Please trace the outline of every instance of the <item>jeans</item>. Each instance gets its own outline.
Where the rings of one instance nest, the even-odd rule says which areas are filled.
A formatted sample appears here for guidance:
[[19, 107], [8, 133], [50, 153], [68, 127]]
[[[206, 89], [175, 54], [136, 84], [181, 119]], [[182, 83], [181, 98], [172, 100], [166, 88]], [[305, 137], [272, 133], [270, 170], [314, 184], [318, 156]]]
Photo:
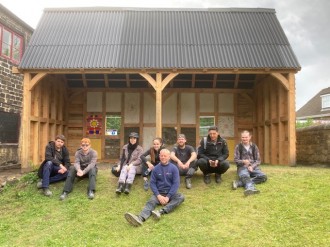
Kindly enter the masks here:
[[211, 167], [209, 163], [206, 159], [202, 158], [201, 158], [196, 162], [198, 167], [200, 168], [204, 175], [211, 174], [209, 173], [224, 174], [229, 168], [229, 162], [226, 160], [220, 162], [217, 167]]
[[57, 172], [61, 169], [60, 166], [54, 164], [50, 161], [48, 161], [43, 165], [42, 178], [42, 188], [48, 188], [50, 183], [58, 182], [59, 181], [63, 180], [67, 177], [68, 173], [68, 171], [62, 174]]
[[[74, 181], [77, 175], [77, 172], [74, 166], [71, 166], [65, 184], [63, 191], [69, 193], [72, 191], [73, 187]], [[96, 166], [83, 176], [80, 178], [84, 178], [88, 176], [89, 180], [89, 184], [87, 188], [88, 191], [93, 190], [91, 191], [95, 191], [96, 183], [96, 178], [97, 172], [98, 170]]]
[[127, 166], [123, 166], [122, 170], [121, 171], [119, 179], [119, 183], [122, 183], [133, 184], [134, 179], [136, 174], [137, 166], [132, 166], [127, 172]]
[[[185, 198], [184, 197], [181, 193], [175, 193], [170, 199], [167, 205], [163, 206], [162, 210], [163, 209], [165, 213], [169, 213], [172, 211], [183, 202]], [[152, 195], [148, 202], [146, 204], [142, 211], [141, 210], [140, 216], [146, 219], [150, 217], [151, 213], [155, 208], [157, 205], [161, 205], [160, 204], [156, 196], [154, 195]]]
[[259, 184], [265, 182], [266, 182], [267, 178], [266, 174], [263, 173], [258, 167], [256, 168], [251, 172], [250, 173], [246, 167], [238, 167], [237, 170], [237, 172], [239, 179], [243, 184], [246, 189], [250, 188], [250, 187], [255, 185], [253, 184]]
[[198, 168], [197, 163], [196, 161], [192, 161], [189, 166], [189, 168], [185, 169], [183, 169], [177, 165], [178, 164], [172, 161], [172, 163], [176, 165], [179, 171], [180, 176], [186, 176], [188, 171], [190, 168], [194, 168], [195, 170], [196, 172]]

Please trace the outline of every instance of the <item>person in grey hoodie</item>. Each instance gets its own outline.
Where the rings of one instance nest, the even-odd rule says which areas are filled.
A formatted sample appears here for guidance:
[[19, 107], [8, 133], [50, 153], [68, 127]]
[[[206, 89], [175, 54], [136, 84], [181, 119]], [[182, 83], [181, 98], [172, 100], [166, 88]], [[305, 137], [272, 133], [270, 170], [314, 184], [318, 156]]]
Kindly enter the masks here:
[[74, 181], [77, 176], [81, 178], [88, 176], [89, 180], [89, 184], [87, 190], [87, 195], [89, 199], [94, 199], [95, 195], [93, 194], [95, 193], [97, 169], [96, 163], [97, 159], [97, 152], [91, 148], [91, 142], [89, 138], [83, 138], [81, 141], [81, 147], [76, 151], [75, 155], [75, 159], [74, 166], [71, 166], [64, 187], [63, 192], [60, 197], [60, 201], [66, 199], [68, 195], [72, 190]]
[[115, 192], [119, 195], [123, 192], [126, 194], [129, 194], [136, 174], [141, 174], [141, 160], [140, 156], [141, 156], [143, 152], [143, 148], [138, 144], [139, 134], [135, 132], [129, 133], [129, 139], [128, 143], [123, 146], [120, 159], [117, 168], [117, 172], [121, 171], [120, 172], [119, 180], [118, 182], [118, 186]]

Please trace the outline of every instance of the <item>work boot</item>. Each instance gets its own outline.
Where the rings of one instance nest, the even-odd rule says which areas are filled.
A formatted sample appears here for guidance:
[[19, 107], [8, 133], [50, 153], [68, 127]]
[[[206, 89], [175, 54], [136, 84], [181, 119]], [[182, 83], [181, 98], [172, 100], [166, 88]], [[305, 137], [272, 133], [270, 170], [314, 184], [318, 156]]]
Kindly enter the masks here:
[[132, 225], [136, 227], [141, 226], [143, 224], [143, 220], [142, 217], [134, 215], [134, 214], [127, 212], [126, 214], [125, 212], [125, 216], [124, 214], [126, 220]]
[[260, 193], [260, 191], [253, 187], [254, 188], [249, 188], [244, 191], [244, 195], [246, 196]]
[[148, 191], [149, 187], [149, 185], [148, 180], [144, 180], [144, 184], [143, 187], [145, 191]]
[[88, 199], [92, 199], [90, 200], [94, 199], [95, 195], [93, 191], [94, 190], [89, 190], [87, 194], [88, 195]]
[[118, 194], [121, 194], [124, 190], [124, 183], [119, 183], [117, 188], [115, 192]]
[[243, 187], [243, 183], [239, 180], [234, 180], [232, 183], [232, 189], [235, 190], [239, 187]]
[[219, 174], [215, 173], [215, 182], [219, 184], [222, 182], [221, 175], [222, 174]]
[[60, 197], [60, 200], [65, 200], [67, 198], [68, 194], [67, 192], [63, 191], [63, 192]]
[[210, 184], [211, 182], [210, 174], [206, 174], [208, 175], [204, 175], [204, 183], [206, 184]]
[[187, 178], [186, 176], [185, 181], [186, 187], [187, 189], [191, 189], [192, 185], [191, 180], [191, 178]]
[[161, 214], [162, 215], [165, 213], [164, 210], [160, 209], [162, 210], [154, 210], [151, 212], [153, 217], [155, 220], [159, 220], [161, 218]]
[[43, 193], [44, 195], [50, 197], [48, 196], [52, 196], [52, 192], [48, 189], [50, 188], [43, 188]]
[[130, 192], [130, 191], [132, 184], [128, 184], [127, 182], [124, 192], [125, 194], [129, 194]]

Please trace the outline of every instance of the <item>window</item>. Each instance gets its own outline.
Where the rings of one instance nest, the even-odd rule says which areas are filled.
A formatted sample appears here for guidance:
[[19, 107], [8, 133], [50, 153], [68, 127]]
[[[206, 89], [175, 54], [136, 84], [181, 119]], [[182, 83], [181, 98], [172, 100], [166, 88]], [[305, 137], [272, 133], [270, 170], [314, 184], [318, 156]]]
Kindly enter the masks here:
[[209, 135], [208, 134], [208, 128], [215, 125], [215, 117], [213, 116], [200, 116], [199, 126], [199, 135], [200, 137]]
[[330, 94], [326, 95], [322, 95], [321, 97], [322, 101], [322, 109], [329, 108], [330, 108]]
[[20, 114], [3, 112], [0, 112], [0, 143], [18, 143], [19, 135], [20, 118]]
[[8, 59], [17, 64], [21, 61], [22, 55], [23, 38], [20, 36], [11, 31], [6, 29], [2, 26], [0, 24], [0, 44], [1, 56], [2, 56]]
[[120, 115], [112, 114], [107, 114], [106, 117], [106, 135], [113, 136], [118, 136], [120, 134], [121, 122], [121, 117]]

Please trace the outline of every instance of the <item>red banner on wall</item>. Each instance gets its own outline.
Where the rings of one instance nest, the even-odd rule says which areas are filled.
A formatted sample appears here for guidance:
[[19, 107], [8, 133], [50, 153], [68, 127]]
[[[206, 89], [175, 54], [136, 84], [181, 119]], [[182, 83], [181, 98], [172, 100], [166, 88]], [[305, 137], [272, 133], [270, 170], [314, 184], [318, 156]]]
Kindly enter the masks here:
[[92, 135], [97, 135], [101, 134], [102, 126], [102, 116], [100, 115], [91, 115], [87, 117], [87, 134]]

